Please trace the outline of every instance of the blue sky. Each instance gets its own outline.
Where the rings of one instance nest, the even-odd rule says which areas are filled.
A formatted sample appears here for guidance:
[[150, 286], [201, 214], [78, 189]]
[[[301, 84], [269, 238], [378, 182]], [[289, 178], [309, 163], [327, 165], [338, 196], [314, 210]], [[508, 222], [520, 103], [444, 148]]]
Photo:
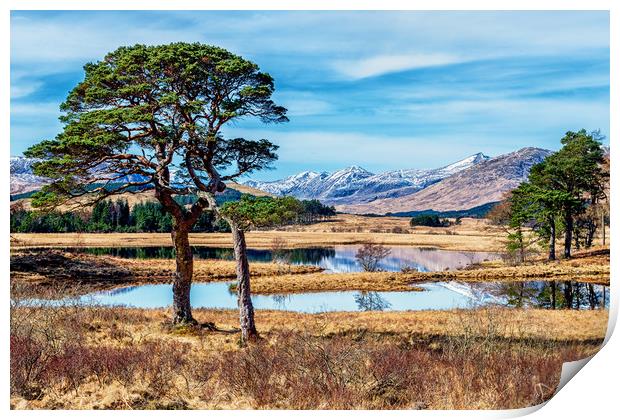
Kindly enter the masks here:
[[607, 12], [560, 11], [524, 12], [286, 12], [254, 11], [240, 12], [188, 11], [176, 12], [11, 12], [11, 155], [20, 155], [28, 147], [61, 131], [58, 108], [68, 92], [82, 77], [82, 64], [99, 59], [119, 46], [138, 43], [155, 44], [180, 41], [213, 43], [252, 60], [276, 79], [275, 101], [289, 109], [289, 124], [269, 125], [246, 119], [226, 128], [224, 135], [269, 139], [280, 146], [276, 170], [254, 174], [256, 179], [275, 179], [305, 170], [334, 170], [357, 164], [373, 172], [396, 169], [439, 167], [479, 151], [493, 156], [529, 146], [557, 149], [564, 131], [584, 128], [609, 134], [609, 16]]

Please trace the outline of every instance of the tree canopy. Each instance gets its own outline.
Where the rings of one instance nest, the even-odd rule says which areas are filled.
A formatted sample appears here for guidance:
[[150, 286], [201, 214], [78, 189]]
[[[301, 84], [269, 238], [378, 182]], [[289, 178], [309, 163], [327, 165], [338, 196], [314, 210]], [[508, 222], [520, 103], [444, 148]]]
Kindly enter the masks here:
[[[52, 140], [46, 140], [30, 148], [25, 156], [42, 159], [33, 166], [34, 174], [51, 178], [53, 182], [33, 197], [33, 205], [39, 207], [53, 207], [71, 198], [82, 197], [81, 205], [91, 204], [113, 194], [149, 189], [155, 189], [155, 196], [165, 211], [172, 216], [171, 235], [176, 251], [176, 270], [173, 285], [174, 323], [196, 322], [191, 314], [190, 291], [193, 272], [193, 258], [188, 234], [207, 208], [217, 214], [218, 206], [215, 195], [226, 190], [226, 181], [269, 166], [276, 158], [277, 147], [268, 140], [225, 139], [220, 131], [226, 123], [248, 117], [256, 118], [266, 123], [287, 122], [286, 109], [273, 103], [274, 81], [268, 73], [261, 72], [256, 64], [221, 48], [204, 44], [179, 42], [166, 45], [121, 47], [105, 56], [101, 61], [86, 64], [84, 80], [75, 87], [61, 106], [64, 130]], [[195, 195], [199, 198], [190, 205], [181, 204], [176, 198], [186, 195]]]
[[[564, 231], [564, 257], [570, 257], [573, 235], [577, 230], [574, 222], [579, 221], [588, 227], [587, 247], [591, 244], [597, 223], [592, 216], [587, 216], [587, 210], [593, 207], [604, 195], [609, 174], [603, 167], [603, 152], [600, 141], [603, 137], [597, 132], [587, 133], [584, 129], [577, 132], [568, 131], [561, 141], [563, 147], [557, 152], [550, 155], [542, 162], [533, 166], [528, 176], [528, 180], [512, 191], [506, 211], [494, 211], [494, 217], [501, 217], [503, 213], [507, 223], [514, 231], [509, 234], [510, 244], [518, 244], [523, 254], [523, 227], [528, 224], [540, 237], [549, 240], [549, 259], [555, 259], [555, 245], [556, 231], [560, 226]], [[577, 218], [586, 215], [586, 222]]]
[[[218, 47], [194, 43], [175, 43], [160, 46], [137, 45], [116, 49], [99, 62], [85, 64], [85, 79], [75, 87], [61, 106], [64, 129], [55, 139], [44, 141], [30, 148], [25, 155], [43, 159], [33, 167], [35, 174], [51, 178], [54, 182], [34, 197], [33, 204], [40, 206], [53, 205], [69, 197], [87, 196], [93, 200], [134, 189], [154, 188], [159, 192], [162, 203], [176, 218], [196, 216], [208, 204], [204, 199], [196, 201], [189, 211], [169, 200], [171, 195], [193, 194], [199, 189], [215, 192], [224, 190], [223, 182], [267, 166], [274, 160], [277, 147], [267, 140], [225, 139], [219, 133], [223, 125], [231, 120], [253, 116], [265, 122], [287, 122], [286, 110], [270, 100], [275, 86], [271, 75], [259, 71], [257, 65]], [[213, 169], [226, 172], [222, 177], [212, 177]]]

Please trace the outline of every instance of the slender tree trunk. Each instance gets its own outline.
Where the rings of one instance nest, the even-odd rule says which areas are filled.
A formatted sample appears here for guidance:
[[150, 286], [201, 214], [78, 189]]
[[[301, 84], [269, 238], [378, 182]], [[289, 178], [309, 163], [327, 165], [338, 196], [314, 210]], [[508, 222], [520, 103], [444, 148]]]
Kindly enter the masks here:
[[548, 261], [552, 261], [556, 259], [555, 251], [556, 233], [556, 228], [555, 219], [551, 218], [549, 222], [550, 226], [550, 235], [549, 250]]
[[238, 302], [240, 315], [241, 341], [243, 345], [258, 338], [258, 334], [255, 326], [254, 317], [254, 311], [251, 298], [250, 273], [244, 231], [240, 229], [235, 223], [230, 223], [231, 227], [236, 264]]
[[173, 285], [173, 323], [177, 324], [188, 323], [195, 324], [196, 322], [192, 316], [190, 300], [190, 293], [193, 271], [193, 256], [189, 240], [189, 230], [181, 224], [173, 227], [171, 234], [176, 253], [176, 270]]
[[552, 309], [556, 310], [556, 281], [552, 281], [551, 284], [551, 303]]
[[598, 304], [598, 300], [592, 283], [587, 284], [588, 290], [588, 298], [590, 306], [591, 309], [595, 309], [597, 304]]
[[565, 217], [565, 231], [564, 254], [564, 258], [571, 258], [571, 250], [573, 230], [573, 219], [572, 215], [568, 211]]
[[572, 283], [569, 281], [565, 281], [564, 284], [564, 292], [565, 302], [566, 308], [571, 309], [572, 309], [573, 303], [573, 292]]
[[585, 246], [586, 248], [590, 248], [592, 246], [594, 239], [595, 234], [598, 226], [597, 227], [595, 216], [592, 216], [588, 221], [586, 231]]
[[606, 239], [605, 220], [605, 214], [606, 213], [602, 212], [601, 220], [602, 232], [602, 245], [604, 246], [606, 243]]

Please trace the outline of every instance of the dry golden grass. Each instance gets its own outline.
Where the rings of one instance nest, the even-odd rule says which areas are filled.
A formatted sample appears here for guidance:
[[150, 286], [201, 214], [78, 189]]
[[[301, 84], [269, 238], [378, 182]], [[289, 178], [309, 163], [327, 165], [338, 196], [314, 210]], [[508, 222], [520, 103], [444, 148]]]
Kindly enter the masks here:
[[[514, 408], [540, 403], [551, 396], [558, 382], [562, 362], [585, 357], [597, 351], [607, 328], [607, 311], [563, 311], [485, 308], [478, 310], [304, 314], [273, 311], [256, 311], [256, 322], [263, 340], [247, 349], [239, 349], [237, 333], [212, 332], [194, 328], [171, 328], [165, 325], [171, 315], [168, 311], [113, 308], [22, 308], [12, 310], [12, 351], [18, 348], [36, 349], [30, 341], [53, 331], [54, 346], [66, 349], [59, 352], [40, 341], [43, 351], [57, 354], [49, 370], [24, 382], [15, 382], [33, 362], [25, 353], [12, 353], [11, 365], [12, 379], [11, 407], [17, 409], [135, 409], [192, 408], [205, 409], [274, 408], [417, 408], [441, 409]], [[200, 322], [213, 322], [222, 330], [234, 329], [238, 324], [238, 312], [230, 310], [196, 310], [194, 314]], [[47, 359], [34, 363], [35, 371]]]
[[317, 273], [298, 275], [286, 275], [257, 277], [252, 279], [252, 294], [280, 294], [325, 291], [344, 291], [348, 290], [367, 291], [423, 291], [423, 288], [412, 285], [412, 281], [399, 273], [383, 272], [361, 272], [357, 273]]
[[[499, 252], [504, 250], [504, 233], [496, 227], [481, 219], [463, 219], [461, 225], [446, 228], [408, 227], [409, 218], [386, 217], [369, 217], [353, 215], [339, 215], [331, 220], [309, 225], [296, 225], [273, 231], [253, 231], [246, 234], [248, 247], [266, 249], [272, 246], [274, 238], [281, 238], [291, 248], [314, 247], [367, 243], [371, 241], [387, 245], [402, 245], [422, 247], [432, 247], [449, 250]], [[74, 233], [29, 234], [17, 233], [11, 235], [12, 248], [41, 247], [118, 247], [171, 246], [170, 234], [161, 233], [84, 233], [80, 234]], [[189, 241], [195, 246], [231, 247], [231, 234], [202, 233], [192, 233]], [[396, 229], [407, 233], [391, 233]]]
[[[272, 294], [354, 290], [365, 291], [411, 291], [422, 290], [415, 283], [442, 281], [477, 282], [508, 282], [534, 280], [559, 281], [566, 280], [609, 285], [610, 269], [608, 250], [576, 253], [574, 259], [549, 262], [537, 260], [525, 265], [509, 266], [500, 261], [485, 262], [471, 269], [437, 272], [396, 272], [324, 273], [320, 267], [251, 262], [252, 292], [256, 294]], [[79, 285], [73, 292], [82, 293], [129, 285], [163, 283], [169, 283], [174, 276], [175, 260], [157, 259], [125, 259], [107, 256], [97, 256], [56, 251], [32, 251], [16, 250], [11, 257], [11, 279], [16, 282], [31, 286], [34, 293], [39, 293], [41, 288], [47, 288], [62, 284], [68, 288]], [[196, 260], [194, 264], [194, 282], [206, 282], [233, 280], [236, 276], [234, 261], [220, 260]]]
[[[247, 246], [252, 248], [267, 249], [271, 247], [274, 238], [283, 238], [289, 248], [322, 247], [341, 245], [352, 245], [373, 242], [385, 245], [399, 245], [421, 247], [431, 247], [448, 250], [498, 252], [502, 250], [502, 239], [490, 236], [467, 236], [443, 235], [432, 233], [399, 234], [383, 233], [344, 233], [261, 231], [246, 233]], [[34, 234], [16, 233], [12, 235], [12, 248], [53, 247], [134, 247], [171, 246], [170, 234], [161, 233], [38, 233]], [[194, 233], [189, 235], [192, 246], [231, 247], [231, 234], [220, 233]]]
[[[175, 261], [167, 259], [126, 259], [108, 256], [99, 256], [50, 250], [51, 251], [14, 251], [11, 257], [11, 280], [22, 285], [31, 287], [33, 292], [39, 293], [44, 290], [62, 285], [67, 292], [82, 293], [98, 290], [103, 290], [128, 285], [170, 283], [175, 273]], [[204, 283], [236, 279], [235, 262], [226, 260], [195, 260], [194, 265], [194, 281]], [[323, 269], [313, 266], [288, 265], [255, 262], [250, 265], [251, 277], [256, 278], [267, 275], [300, 274], [318, 272]]]

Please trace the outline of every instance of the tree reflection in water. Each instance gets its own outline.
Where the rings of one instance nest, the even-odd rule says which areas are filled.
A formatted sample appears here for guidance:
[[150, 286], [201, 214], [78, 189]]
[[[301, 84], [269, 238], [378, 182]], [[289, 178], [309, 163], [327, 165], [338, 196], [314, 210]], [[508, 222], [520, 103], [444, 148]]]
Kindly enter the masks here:
[[290, 301], [290, 296], [286, 294], [273, 294], [275, 295], [271, 295], [271, 297], [274, 302], [277, 306], [277, 307], [282, 309], [286, 308], [286, 303]]
[[378, 292], [368, 292], [364, 291], [356, 294], [354, 298], [358, 306], [359, 310], [364, 311], [381, 311], [390, 308], [391, 304], [386, 300], [381, 297]]
[[559, 282], [553, 281], [531, 281], [529, 282], [507, 282], [499, 284], [496, 293], [506, 299], [507, 306], [516, 307], [533, 307], [555, 309], [596, 309], [609, 307], [609, 293], [606, 286], [580, 282], [566, 281]]

